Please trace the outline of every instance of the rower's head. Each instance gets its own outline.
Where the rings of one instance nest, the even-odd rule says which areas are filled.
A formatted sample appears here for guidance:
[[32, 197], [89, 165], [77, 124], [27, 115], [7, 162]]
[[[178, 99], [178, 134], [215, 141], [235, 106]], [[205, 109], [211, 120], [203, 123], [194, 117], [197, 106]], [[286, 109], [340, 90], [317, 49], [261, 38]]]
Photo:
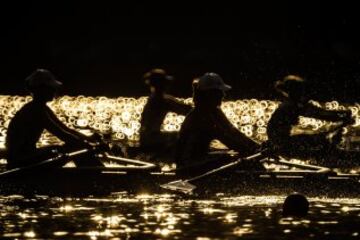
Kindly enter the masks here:
[[58, 90], [62, 85], [61, 81], [56, 80], [55, 76], [48, 70], [44, 69], [37, 69], [31, 74], [26, 78], [26, 86], [32, 95], [34, 99], [35, 100], [43, 102], [47, 102], [52, 100], [55, 96]]
[[225, 84], [221, 76], [213, 72], [209, 72], [198, 78], [193, 81], [193, 99], [196, 106], [202, 106], [210, 108], [214, 108], [220, 106], [226, 91], [230, 90], [232, 86]]
[[298, 101], [308, 101], [309, 99], [309, 95], [307, 92], [307, 84], [305, 80], [301, 77], [296, 75], [288, 75], [283, 78], [283, 79], [276, 82], [275, 85], [275, 89], [279, 92], [284, 96], [293, 100]]
[[164, 92], [173, 80], [173, 77], [167, 74], [165, 70], [159, 68], [155, 68], [144, 74], [143, 78], [146, 85], [148, 85], [150, 88], [151, 92]]
[[293, 194], [288, 195], [283, 204], [283, 211], [282, 213], [284, 217], [304, 217], [307, 215], [309, 208], [309, 203], [307, 199], [304, 195], [297, 193], [293, 193]]

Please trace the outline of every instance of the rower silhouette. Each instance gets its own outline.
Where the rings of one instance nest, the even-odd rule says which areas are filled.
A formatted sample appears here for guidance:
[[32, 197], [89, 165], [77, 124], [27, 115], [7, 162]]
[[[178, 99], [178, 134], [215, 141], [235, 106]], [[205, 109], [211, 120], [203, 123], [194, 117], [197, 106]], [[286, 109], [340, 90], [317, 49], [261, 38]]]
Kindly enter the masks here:
[[165, 152], [173, 147], [176, 142], [178, 134], [175, 132], [161, 132], [161, 126], [167, 113], [172, 112], [183, 115], [186, 115], [192, 108], [191, 106], [186, 104], [172, 96], [166, 93], [169, 86], [173, 79], [173, 77], [168, 75], [163, 69], [153, 69], [144, 75], [145, 84], [149, 86], [150, 90], [150, 95], [142, 113], [140, 135], [140, 143], [142, 150], [153, 152]]
[[[78, 149], [81, 147], [90, 147], [90, 143], [95, 141], [95, 137], [89, 137], [69, 128], [61, 122], [47, 105], [47, 102], [51, 101], [55, 96], [57, 91], [62, 85], [61, 81], [56, 80], [53, 74], [49, 71], [45, 69], [36, 69], [26, 80], [26, 86], [34, 99], [23, 106], [14, 116], [9, 125], [6, 138], [6, 146], [7, 152], [8, 168], [23, 167], [31, 165], [57, 155], [57, 152], [64, 152]], [[62, 146], [38, 147], [36, 145], [45, 129], [66, 143]], [[103, 166], [100, 162], [92, 156], [85, 155], [76, 161], [76, 166]]]
[[230, 85], [226, 85], [221, 77], [215, 73], [206, 73], [198, 79], [194, 80], [193, 85], [193, 99], [196, 107], [188, 114], [181, 128], [176, 153], [176, 157], [177, 170], [179, 174], [191, 174], [204, 172], [217, 166], [222, 165], [233, 158], [229, 154], [210, 152], [210, 144], [212, 140], [218, 139], [229, 148], [238, 151], [240, 157], [250, 155], [260, 148], [256, 142], [248, 138], [232, 125], [220, 108], [225, 92], [231, 89]]
[[324, 154], [328, 154], [331, 151], [339, 153], [336, 146], [340, 141], [342, 137], [342, 132], [340, 128], [335, 131], [316, 133], [312, 131], [299, 131], [295, 132], [294, 130], [299, 121], [299, 116], [314, 118], [334, 122], [342, 122], [342, 126], [355, 122], [352, 117], [351, 111], [330, 111], [317, 107], [309, 102], [310, 99], [308, 94], [309, 86], [301, 76], [289, 75], [282, 80], [276, 82], [275, 87], [285, 99], [274, 112], [269, 121], [267, 128], [267, 133], [270, 143], [282, 154], [289, 157], [295, 157], [306, 158], [311, 157], [323, 159]]

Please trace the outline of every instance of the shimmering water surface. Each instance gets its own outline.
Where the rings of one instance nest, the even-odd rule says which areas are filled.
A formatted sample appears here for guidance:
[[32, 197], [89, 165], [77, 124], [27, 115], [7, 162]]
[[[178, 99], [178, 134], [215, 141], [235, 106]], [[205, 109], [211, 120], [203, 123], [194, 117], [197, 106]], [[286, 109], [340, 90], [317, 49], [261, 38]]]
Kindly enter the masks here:
[[286, 196], [268, 196], [258, 197], [246, 196], [226, 198], [219, 196], [213, 199], [186, 199], [173, 195], [130, 195], [123, 193], [119, 193], [103, 198], [58, 198], [43, 196], [37, 196], [33, 198], [26, 198], [17, 195], [4, 197], [0, 197], [0, 236], [5, 239], [130, 239], [195, 239], [199, 240], [216, 239], [277, 239], [360, 239], [360, 199], [332, 199], [310, 198], [310, 210], [308, 216], [304, 218], [283, 218], [281, 214], [282, 202]]

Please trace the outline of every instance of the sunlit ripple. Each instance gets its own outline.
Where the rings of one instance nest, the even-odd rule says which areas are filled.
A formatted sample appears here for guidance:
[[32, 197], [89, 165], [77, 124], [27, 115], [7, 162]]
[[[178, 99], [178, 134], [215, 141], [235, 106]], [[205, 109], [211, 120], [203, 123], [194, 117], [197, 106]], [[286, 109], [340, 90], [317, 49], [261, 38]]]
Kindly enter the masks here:
[[23, 233], [24, 237], [28, 238], [32, 238], [36, 237], [36, 233], [33, 231], [28, 231]]
[[55, 237], [56, 236], [65, 236], [69, 234], [68, 232], [64, 231], [58, 231], [53, 233]]
[[244, 226], [240, 227], [235, 227], [233, 230], [233, 234], [238, 237], [241, 237], [245, 235], [252, 234], [254, 232], [252, 228], [251, 227], [247, 227]]

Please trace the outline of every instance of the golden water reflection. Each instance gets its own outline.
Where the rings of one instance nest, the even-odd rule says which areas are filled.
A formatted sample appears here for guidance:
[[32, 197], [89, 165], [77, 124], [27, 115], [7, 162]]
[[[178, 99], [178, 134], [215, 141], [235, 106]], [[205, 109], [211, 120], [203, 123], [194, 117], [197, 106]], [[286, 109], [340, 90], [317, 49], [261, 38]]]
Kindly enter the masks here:
[[[64, 96], [51, 102], [49, 105], [60, 119], [70, 128], [83, 129], [89, 129], [112, 134], [112, 138], [116, 140], [139, 141], [140, 120], [142, 111], [147, 100], [147, 97], [133, 98], [121, 97], [115, 98], [75, 96]], [[222, 109], [233, 125], [249, 137], [260, 142], [267, 140], [266, 130], [266, 126], [272, 114], [278, 106], [278, 102], [268, 100], [246, 99], [241, 100], [227, 101], [222, 104]], [[31, 97], [0, 95], [0, 148], [3, 148], [8, 125], [10, 121], [15, 114], [23, 105], [31, 100]], [[313, 104], [331, 110], [350, 109], [356, 121], [353, 127], [360, 127], [360, 105], [356, 104], [346, 106], [334, 101], [321, 104], [313, 100]], [[185, 117], [174, 113], [168, 113], [161, 127], [162, 131], [179, 131], [182, 123]], [[299, 128], [308, 130], [319, 131], [327, 129], [332, 126], [328, 122], [314, 119], [301, 117]], [[45, 131], [38, 145], [45, 145], [52, 144], [59, 141]], [[192, 99], [180, 99], [192, 105]]]
[[345, 236], [358, 237], [358, 227], [360, 223], [360, 199], [352, 198], [331, 199], [323, 198], [309, 198], [310, 210], [308, 216], [304, 218], [282, 217], [281, 206], [286, 196], [261, 196], [217, 197], [213, 199], [188, 199], [173, 195], [129, 195], [125, 193], [117, 193], [110, 196], [101, 198], [57, 198], [42, 196], [38, 196], [31, 199], [19, 196], [0, 197], [0, 238], [57, 239], [72, 239], [76, 238], [99, 239], [121, 239], [133, 237], [149, 239], [218, 239], [244, 237], [263, 239], [267, 236], [289, 236], [306, 239], [312, 236], [318, 239], [324, 236], [331, 236], [341, 240]]

